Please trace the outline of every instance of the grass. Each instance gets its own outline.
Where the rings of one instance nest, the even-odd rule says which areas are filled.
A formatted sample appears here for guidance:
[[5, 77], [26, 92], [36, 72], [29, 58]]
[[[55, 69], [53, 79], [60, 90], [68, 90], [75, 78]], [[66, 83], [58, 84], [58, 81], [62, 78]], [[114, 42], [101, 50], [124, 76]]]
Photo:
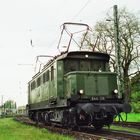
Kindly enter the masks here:
[[129, 113], [128, 116], [128, 121], [131, 122], [140, 122], [140, 113]]
[[110, 129], [112, 130], [116, 130], [129, 132], [136, 133], [140, 134], [140, 130], [138, 129], [125, 127], [117, 126], [111, 125]]
[[42, 129], [31, 126], [30, 126], [23, 124], [20, 123], [15, 121], [11, 118], [6, 118], [4, 119], [0, 119], [0, 139], [3, 140], [73, 140], [73, 139], [66, 136], [64, 136], [57, 134], [53, 134], [47, 131], [47, 129]]
[[[127, 122], [140, 122], [140, 113], [129, 113], [127, 116]], [[123, 113], [121, 113], [121, 115], [123, 119], [124, 121], [126, 116], [124, 113]], [[119, 118], [114, 119], [117, 121], [118, 119]]]
[[[140, 134], [140, 130], [139, 129], [131, 128], [126, 127], [118, 126], [111, 125], [110, 129], [122, 131], [133, 132], [131, 133], [136, 133]], [[127, 116], [127, 122], [140, 122], [140, 113], [129, 113]], [[126, 116], [125, 113], [122, 113], [121, 115], [123, 119], [124, 121]], [[119, 118], [114, 119], [117, 121], [118, 119]]]

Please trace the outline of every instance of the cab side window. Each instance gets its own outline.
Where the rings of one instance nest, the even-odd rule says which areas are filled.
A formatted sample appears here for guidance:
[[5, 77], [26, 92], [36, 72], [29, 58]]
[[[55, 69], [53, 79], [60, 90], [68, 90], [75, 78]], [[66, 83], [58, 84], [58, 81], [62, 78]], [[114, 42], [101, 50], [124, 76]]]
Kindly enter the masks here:
[[51, 81], [54, 80], [54, 66], [52, 66], [51, 69]]
[[35, 89], [36, 87], [36, 82], [34, 80], [31, 84], [31, 90]]
[[41, 84], [41, 78], [40, 76], [37, 80], [37, 86], [38, 88]]
[[49, 82], [49, 70], [46, 70], [48, 71], [44, 73], [43, 76], [43, 83], [47, 82], [48, 80]]

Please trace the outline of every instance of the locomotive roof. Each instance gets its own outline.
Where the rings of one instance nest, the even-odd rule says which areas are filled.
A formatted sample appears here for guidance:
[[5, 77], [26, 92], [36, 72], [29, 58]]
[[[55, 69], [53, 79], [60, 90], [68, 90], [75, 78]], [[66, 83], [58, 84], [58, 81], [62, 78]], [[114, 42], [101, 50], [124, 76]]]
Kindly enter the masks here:
[[[108, 54], [99, 52], [83, 51], [71, 51], [73, 52], [69, 52], [65, 53], [67, 52], [62, 53], [59, 55], [54, 57], [54, 59], [52, 59], [46, 64], [42, 70], [43, 71], [53, 63], [54, 61], [66, 59], [92, 59], [104, 61], [109, 62], [110, 56]], [[39, 72], [33, 76], [31, 81], [36, 77], [39, 75], [40, 75], [41, 72]]]
[[64, 53], [58, 56], [57, 59], [58, 60], [69, 58], [71, 59], [73, 58], [86, 59], [84, 58], [89, 59], [96, 59], [104, 61], [107, 61], [108, 62], [110, 58], [110, 56], [108, 54], [99, 52], [84, 51], [76, 51], [72, 52]]
[[78, 59], [76, 58], [82, 59], [86, 59], [84, 58], [89, 59], [95, 59], [109, 62], [110, 56], [108, 54], [99, 52], [85, 51], [72, 51], [70, 52], [64, 52], [59, 55], [55, 56], [53, 60], [52, 58], [44, 67], [44, 68], [51, 64], [52, 63], [56, 60], [71, 59], [75, 58]]

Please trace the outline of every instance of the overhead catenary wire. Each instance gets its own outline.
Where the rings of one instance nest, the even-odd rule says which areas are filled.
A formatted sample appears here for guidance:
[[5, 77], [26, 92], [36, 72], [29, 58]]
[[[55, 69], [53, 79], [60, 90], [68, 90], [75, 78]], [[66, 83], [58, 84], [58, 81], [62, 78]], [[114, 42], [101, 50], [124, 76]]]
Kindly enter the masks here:
[[71, 20], [72, 21], [76, 19], [80, 14], [88, 5], [91, 1], [92, 0], [88, 0], [82, 7], [83, 8], [79, 8], [81, 9], [75, 14]]
[[[71, 20], [72, 21], [76, 19], [80, 14], [88, 5], [91, 1], [92, 0], [87, 0], [87, 1], [80, 9], [73, 17]], [[51, 41], [53, 42], [49, 43], [50, 45], [48, 46], [53, 46], [56, 42], [58, 39], [58, 37], [56, 37]], [[35, 47], [35, 44], [32, 42], [34, 42], [32, 38], [32, 36], [30, 40], [30, 45], [31, 47]], [[32, 32], [32, 29], [29, 29], [30, 32]]]
[[[81, 9], [80, 7], [80, 11], [79, 9], [78, 13], [75, 14], [71, 20], [72, 21], [76, 19], [80, 14], [87, 6], [90, 2], [92, 0], [88, 0], [82, 7]], [[51, 45], [52, 45], [56, 42], [57, 38], [57, 37], [52, 41]], [[61, 42], [58, 42], [58, 47], [60, 43]], [[60, 53], [60, 50], [58, 48], [57, 46], [57, 48], [59, 51]], [[61, 32], [61, 34], [62, 34], [62, 33]], [[60, 40], [59, 39], [59, 41], [60, 41]]]

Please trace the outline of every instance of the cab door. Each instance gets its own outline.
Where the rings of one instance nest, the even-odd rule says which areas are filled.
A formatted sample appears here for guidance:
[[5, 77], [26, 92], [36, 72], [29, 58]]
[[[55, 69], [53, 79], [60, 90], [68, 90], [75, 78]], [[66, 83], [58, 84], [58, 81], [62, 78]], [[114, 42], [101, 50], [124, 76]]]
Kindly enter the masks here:
[[56, 102], [57, 97], [56, 90], [56, 68], [53, 66], [55, 65], [51, 66], [50, 74], [50, 78], [49, 91], [49, 99], [50, 103]]

